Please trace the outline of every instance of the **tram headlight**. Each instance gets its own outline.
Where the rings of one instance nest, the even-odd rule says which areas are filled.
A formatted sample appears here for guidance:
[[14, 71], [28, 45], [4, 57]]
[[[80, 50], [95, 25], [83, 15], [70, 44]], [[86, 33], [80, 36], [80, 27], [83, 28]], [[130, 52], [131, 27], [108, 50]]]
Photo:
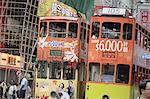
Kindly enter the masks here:
[[104, 95], [103, 94], [102, 99], [110, 99], [108, 95]]

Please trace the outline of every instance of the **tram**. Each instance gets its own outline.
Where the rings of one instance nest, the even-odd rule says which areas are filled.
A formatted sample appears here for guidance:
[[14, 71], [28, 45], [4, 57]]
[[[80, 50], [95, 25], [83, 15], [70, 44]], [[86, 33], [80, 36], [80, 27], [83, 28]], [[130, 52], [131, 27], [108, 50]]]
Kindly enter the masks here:
[[87, 68], [86, 85], [85, 99], [136, 99], [136, 98], [139, 94], [138, 85], [140, 80], [142, 79], [146, 79], [150, 73], [149, 61], [150, 49], [149, 51], [150, 41], [150, 32], [145, 28], [137, 23], [136, 22], [135, 18], [129, 17], [125, 9], [113, 8], [104, 8], [102, 11], [101, 15], [92, 16], [90, 22], [90, 30], [88, 48], [88, 64]]
[[79, 97], [83, 97], [84, 95], [80, 93], [85, 93], [83, 92], [78, 93], [80, 88], [81, 90], [81, 87], [86, 88], [84, 87], [82, 82], [85, 81], [85, 76], [84, 78], [85, 73], [86, 55], [86, 33], [86, 27], [87, 25], [83, 17], [76, 17], [56, 16], [51, 16], [49, 17], [40, 17], [39, 21], [38, 34], [37, 58], [38, 63], [36, 71], [35, 86], [35, 98], [38, 99], [46, 99], [44, 98], [51, 99], [56, 98], [58, 99], [64, 97], [62, 98], [71, 99], [80, 99], [76, 96], [82, 95]]

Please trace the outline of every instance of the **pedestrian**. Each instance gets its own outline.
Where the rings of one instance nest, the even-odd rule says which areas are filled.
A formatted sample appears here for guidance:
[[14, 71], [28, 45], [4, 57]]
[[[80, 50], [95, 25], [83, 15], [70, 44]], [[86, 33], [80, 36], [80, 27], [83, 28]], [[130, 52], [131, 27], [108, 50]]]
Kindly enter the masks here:
[[0, 99], [2, 99], [3, 95], [3, 88], [4, 87], [0, 86]]
[[150, 99], [150, 80], [148, 79], [143, 80], [141, 81], [139, 86], [140, 96], [136, 98], [139, 99]]
[[3, 95], [2, 93], [2, 98], [4, 98], [4, 95], [6, 91], [7, 87], [6, 83], [5, 82], [4, 80], [0, 85], [0, 88], [1, 86], [3, 90], [2, 91]]
[[26, 91], [28, 87], [28, 81], [25, 76], [21, 75], [20, 90], [20, 97], [21, 99], [25, 99], [26, 93]]
[[5, 99], [9, 98], [8, 97], [9, 87], [10, 89], [11, 84], [10, 83], [7, 83], [6, 87], [7, 86], [6, 90], [4, 94]]
[[8, 91], [8, 99], [16, 99], [16, 91], [17, 89], [14, 81], [12, 79], [10, 83], [11, 84]]
[[31, 97], [31, 87], [28, 85], [26, 92], [26, 99], [30, 99]]

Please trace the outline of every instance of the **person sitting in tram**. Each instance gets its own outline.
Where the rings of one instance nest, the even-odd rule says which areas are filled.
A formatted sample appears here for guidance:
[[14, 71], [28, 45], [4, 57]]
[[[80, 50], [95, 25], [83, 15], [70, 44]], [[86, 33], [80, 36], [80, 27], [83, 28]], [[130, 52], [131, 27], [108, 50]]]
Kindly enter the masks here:
[[113, 82], [114, 76], [110, 74], [112, 73], [109, 72], [109, 66], [104, 66], [104, 73], [102, 75], [102, 82]]

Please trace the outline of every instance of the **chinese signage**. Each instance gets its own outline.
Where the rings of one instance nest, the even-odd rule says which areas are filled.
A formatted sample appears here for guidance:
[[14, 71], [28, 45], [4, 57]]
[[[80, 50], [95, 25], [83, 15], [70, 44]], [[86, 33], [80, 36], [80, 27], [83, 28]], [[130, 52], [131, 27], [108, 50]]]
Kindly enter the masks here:
[[72, 17], [75, 16], [73, 17], [77, 16], [77, 11], [71, 7], [67, 5], [66, 5], [63, 3], [56, 0], [40, 0], [39, 3], [37, 15], [40, 16], [65, 16]]
[[52, 4], [52, 16], [66, 16], [73, 17], [74, 16], [75, 17], [77, 15], [76, 10], [75, 10], [60, 2], [55, 2], [53, 3]]
[[141, 21], [142, 25], [145, 25], [143, 26], [148, 27], [148, 20], [149, 14], [148, 10], [141, 10]]

